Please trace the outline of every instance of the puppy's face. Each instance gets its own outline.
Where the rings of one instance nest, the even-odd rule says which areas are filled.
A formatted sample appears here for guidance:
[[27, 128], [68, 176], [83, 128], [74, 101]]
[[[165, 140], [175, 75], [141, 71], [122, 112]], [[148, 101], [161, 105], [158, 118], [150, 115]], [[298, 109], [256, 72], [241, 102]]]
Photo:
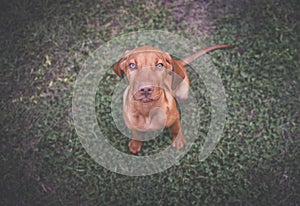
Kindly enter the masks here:
[[123, 73], [125, 73], [128, 79], [130, 92], [132, 96], [135, 101], [140, 101], [145, 103], [157, 100], [161, 97], [163, 90], [171, 90], [172, 76], [173, 64], [172, 66], [173, 61], [170, 55], [161, 51], [151, 47], [146, 46], [137, 48], [131, 51], [127, 51], [120, 60], [114, 67], [115, 72], [121, 77], [123, 77]]

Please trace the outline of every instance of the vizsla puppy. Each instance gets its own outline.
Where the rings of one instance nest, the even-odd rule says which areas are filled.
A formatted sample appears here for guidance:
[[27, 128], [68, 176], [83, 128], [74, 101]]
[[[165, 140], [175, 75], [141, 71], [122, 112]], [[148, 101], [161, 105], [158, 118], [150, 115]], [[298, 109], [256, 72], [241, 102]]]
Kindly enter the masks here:
[[176, 104], [176, 100], [181, 101], [187, 99], [189, 90], [189, 79], [184, 67], [200, 56], [212, 50], [231, 47], [230, 45], [216, 45], [202, 50], [189, 57], [182, 60], [175, 60], [168, 54], [150, 46], [144, 46], [136, 48], [130, 51], [126, 51], [119, 61], [113, 67], [113, 69], [119, 77], [123, 78], [124, 74], [128, 77], [129, 85], [124, 92], [123, 99], [123, 117], [126, 124], [132, 133], [132, 138], [129, 143], [130, 152], [135, 154], [141, 151], [143, 140], [141, 133], [147, 131], [159, 130], [165, 127], [169, 128], [172, 139], [172, 146], [178, 149], [182, 149], [186, 142], [181, 130], [180, 117]]

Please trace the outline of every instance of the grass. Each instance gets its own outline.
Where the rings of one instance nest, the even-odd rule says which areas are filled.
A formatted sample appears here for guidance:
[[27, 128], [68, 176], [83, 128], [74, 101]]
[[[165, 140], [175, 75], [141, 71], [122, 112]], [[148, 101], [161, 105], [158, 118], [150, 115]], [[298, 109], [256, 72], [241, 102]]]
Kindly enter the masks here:
[[[169, 9], [164, 8], [164, 2], [146, 1], [142, 4], [131, 1], [32, 1], [13, 1], [3, 4], [0, 16], [3, 24], [1, 32], [1, 132], [1, 190], [0, 205], [199, 205], [300, 205], [300, 178], [299, 83], [300, 72], [299, 57], [299, 6], [296, 0], [282, 1], [233, 1], [229, 4], [215, 0], [209, 16], [216, 25], [215, 32], [204, 40], [207, 44], [212, 42], [235, 44], [235, 49], [218, 51], [211, 54], [211, 58], [221, 76], [226, 92], [228, 113], [223, 136], [213, 153], [203, 162], [199, 162], [198, 157], [201, 139], [197, 140], [188, 153], [174, 166], [163, 172], [149, 176], [135, 177], [124, 176], [110, 171], [97, 164], [85, 151], [79, 140], [74, 127], [71, 112], [74, 82], [86, 59], [100, 45], [114, 36], [144, 29], [161, 29], [179, 33], [191, 39], [192, 34], [183, 32], [188, 26], [188, 22], [174, 20]], [[195, 90], [203, 83], [190, 71], [192, 86]], [[202, 118], [204, 126], [201, 130], [201, 136], [205, 136], [207, 130], [205, 122], [210, 121], [207, 113]], [[158, 141], [157, 146], [149, 145], [144, 154], [166, 144]], [[203, 91], [199, 88], [199, 98], [203, 105], [209, 105], [209, 101], [202, 96]], [[104, 131], [117, 133], [111, 125], [105, 124]], [[126, 150], [125, 146], [116, 141], [116, 147]], [[107, 106], [109, 99], [105, 99], [102, 106]], [[99, 116], [99, 124], [104, 124], [101, 120], [105, 116]], [[122, 139], [125, 145], [127, 139]]]

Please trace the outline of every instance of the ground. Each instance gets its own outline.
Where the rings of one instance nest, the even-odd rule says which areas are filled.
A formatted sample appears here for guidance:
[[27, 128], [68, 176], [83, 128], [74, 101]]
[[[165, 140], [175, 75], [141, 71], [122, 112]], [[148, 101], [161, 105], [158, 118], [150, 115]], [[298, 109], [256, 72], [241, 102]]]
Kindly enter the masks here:
[[[1, 186], [0, 205], [208, 205], [300, 205], [300, 168], [299, 93], [300, 89], [299, 40], [299, 3], [295, 0], [282, 1], [266, 0], [192, 1], [188, 0], [164, 1], [138, 1], [134, 0], [118, 1], [95, 0], [87, 1], [74, 0], [70, 1], [56, 0], [57, 1], [13, 0], [2, 3], [0, 15], [2, 25], [1, 30], [1, 113]], [[199, 151], [209, 128], [211, 106], [204, 83], [190, 70], [191, 86], [202, 105], [200, 119], [202, 126], [199, 130], [199, 136], [188, 153], [173, 166], [163, 172], [148, 176], [132, 177], [115, 173], [97, 164], [84, 149], [75, 130], [72, 111], [72, 101], [74, 84], [88, 57], [101, 45], [117, 36], [133, 31], [141, 31], [150, 29], [165, 30], [182, 35], [187, 38], [195, 38], [205, 45], [219, 43], [227, 43], [236, 46], [230, 50], [217, 51], [210, 56], [222, 80], [226, 94], [227, 113], [225, 125], [220, 141], [209, 157], [204, 162], [199, 162]], [[116, 148], [128, 152], [127, 139], [122, 137], [111, 123], [111, 119], [107, 111], [111, 101], [109, 95], [118, 79], [113, 73], [108, 73], [104, 82], [99, 85], [99, 91], [96, 99], [99, 125], [103, 128], [103, 133], [114, 134], [108, 137]], [[141, 155], [149, 155], [169, 144], [169, 139], [149, 143]]]

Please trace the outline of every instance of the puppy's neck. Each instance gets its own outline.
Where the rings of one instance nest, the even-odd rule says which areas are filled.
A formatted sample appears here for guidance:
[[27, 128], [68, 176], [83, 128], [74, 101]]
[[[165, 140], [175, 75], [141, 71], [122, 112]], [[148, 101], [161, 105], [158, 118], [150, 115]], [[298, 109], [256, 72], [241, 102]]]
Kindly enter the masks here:
[[161, 107], [166, 98], [165, 97], [165, 92], [162, 92], [161, 96], [156, 100], [151, 101], [147, 102], [138, 101], [134, 101], [133, 107], [139, 114], [143, 116], [148, 117], [150, 112], [156, 107]]

